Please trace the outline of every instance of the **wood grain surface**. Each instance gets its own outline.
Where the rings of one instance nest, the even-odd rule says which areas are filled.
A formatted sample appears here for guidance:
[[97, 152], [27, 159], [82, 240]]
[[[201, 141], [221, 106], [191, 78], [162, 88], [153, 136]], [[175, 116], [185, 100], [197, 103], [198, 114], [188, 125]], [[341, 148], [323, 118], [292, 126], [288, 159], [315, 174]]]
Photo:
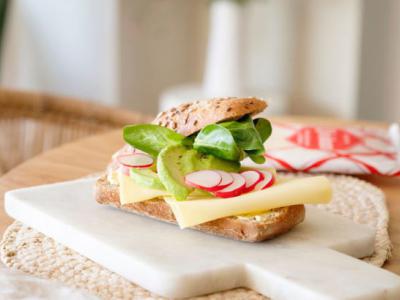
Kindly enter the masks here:
[[[0, 234], [2, 234], [6, 228], [12, 221], [5, 213], [3, 209], [3, 196], [6, 191], [17, 188], [74, 179], [96, 172], [100, 172], [104, 170], [110, 159], [111, 154], [123, 145], [120, 129], [103, 134], [97, 135], [64, 145], [42, 154], [21, 164], [0, 178]], [[385, 193], [390, 213], [390, 236], [393, 243], [393, 254], [391, 259], [385, 264], [385, 268], [400, 275], [400, 178], [392, 178], [377, 176], [359, 176], [360, 178], [369, 182], [381, 188]], [[298, 121], [311, 124], [325, 124], [342, 126], [347, 125], [363, 125], [383, 127], [385, 124], [379, 123], [347, 121], [342, 121], [331, 119], [327, 119], [303, 117], [278, 118], [280, 120]]]

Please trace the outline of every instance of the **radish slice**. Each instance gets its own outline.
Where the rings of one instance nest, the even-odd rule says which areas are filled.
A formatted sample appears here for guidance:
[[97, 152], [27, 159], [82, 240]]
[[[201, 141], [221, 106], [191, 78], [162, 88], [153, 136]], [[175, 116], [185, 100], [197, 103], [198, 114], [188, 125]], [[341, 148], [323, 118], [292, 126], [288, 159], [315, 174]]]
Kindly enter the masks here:
[[246, 192], [252, 191], [257, 184], [263, 180], [265, 176], [264, 175], [263, 173], [257, 170], [248, 170], [240, 173], [245, 179], [246, 182], [245, 191]]
[[262, 171], [263, 175], [264, 175], [264, 179], [258, 183], [256, 185], [253, 190], [256, 191], [262, 190], [267, 188], [273, 185], [275, 181], [275, 178], [272, 172], [266, 171]]
[[221, 175], [218, 172], [210, 170], [200, 170], [202, 171], [198, 171], [190, 173], [185, 176], [185, 180], [186, 184], [193, 187], [202, 189], [207, 190], [213, 189], [219, 185], [222, 179]]
[[221, 177], [221, 179], [220, 183], [216, 186], [211, 187], [207, 188], [201, 188], [203, 189], [210, 192], [213, 192], [221, 190], [228, 186], [233, 182], [233, 178], [231, 174], [227, 172], [223, 171], [215, 170]]
[[218, 186], [212, 191], [215, 191], [223, 189], [231, 184], [232, 184], [233, 180], [234, 180], [231, 174], [227, 172], [218, 170], [217, 172], [220, 174], [222, 179]]
[[146, 168], [152, 166], [153, 162], [153, 158], [146, 154], [140, 153], [134, 153], [132, 154], [124, 154], [117, 156], [117, 161], [122, 165], [127, 167], [142, 168]]
[[242, 175], [235, 173], [230, 173], [233, 178], [233, 181], [230, 185], [223, 189], [215, 192], [215, 196], [219, 197], [224, 198], [234, 197], [239, 195], [242, 194], [245, 189], [246, 182], [244, 177]]

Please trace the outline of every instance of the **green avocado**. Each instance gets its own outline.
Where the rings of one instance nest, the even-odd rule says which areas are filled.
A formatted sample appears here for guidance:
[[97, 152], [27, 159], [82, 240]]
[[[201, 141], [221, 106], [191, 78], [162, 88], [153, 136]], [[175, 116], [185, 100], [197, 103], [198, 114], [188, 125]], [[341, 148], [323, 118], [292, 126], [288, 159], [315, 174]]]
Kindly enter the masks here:
[[185, 185], [184, 180], [184, 175], [191, 172], [194, 168], [194, 163], [192, 160], [192, 155], [189, 154], [191, 150], [187, 150], [184, 146], [168, 146], [163, 149], [159, 154], [157, 160], [157, 172], [161, 181], [169, 193], [170, 192], [177, 200], [185, 200], [189, 194], [193, 189]]
[[201, 153], [195, 150], [191, 150], [192, 153], [194, 157], [193, 159], [195, 167], [194, 171], [203, 170], [220, 170], [228, 172], [238, 172], [240, 168], [240, 163], [237, 161], [230, 161], [219, 158], [212, 155], [209, 155]]
[[231, 172], [237, 172], [240, 167], [240, 163], [221, 159], [213, 156], [200, 153], [193, 149], [188, 149], [184, 146], [178, 145], [173, 145], [164, 148], [159, 154], [157, 160], [157, 171], [161, 182], [165, 187], [167, 191], [174, 195], [176, 200], [185, 200], [189, 194], [193, 189], [185, 184], [184, 177], [188, 173], [200, 170], [213, 169]]
[[146, 187], [151, 189], [164, 190], [165, 190], [165, 188], [158, 176], [157, 173], [150, 169], [143, 169], [131, 168], [130, 171], [130, 176], [138, 185]]

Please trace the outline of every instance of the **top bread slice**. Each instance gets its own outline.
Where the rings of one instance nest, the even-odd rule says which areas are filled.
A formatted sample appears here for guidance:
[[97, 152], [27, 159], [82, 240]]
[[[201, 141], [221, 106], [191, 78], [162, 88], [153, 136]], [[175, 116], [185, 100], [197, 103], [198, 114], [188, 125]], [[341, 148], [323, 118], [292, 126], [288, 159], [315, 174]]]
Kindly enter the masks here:
[[169, 110], [160, 113], [152, 123], [169, 128], [183, 135], [188, 136], [200, 130], [207, 125], [229, 120], [235, 120], [247, 115], [254, 115], [260, 113], [267, 107], [267, 103], [263, 100], [254, 97], [244, 98], [219, 98], [182, 104]]

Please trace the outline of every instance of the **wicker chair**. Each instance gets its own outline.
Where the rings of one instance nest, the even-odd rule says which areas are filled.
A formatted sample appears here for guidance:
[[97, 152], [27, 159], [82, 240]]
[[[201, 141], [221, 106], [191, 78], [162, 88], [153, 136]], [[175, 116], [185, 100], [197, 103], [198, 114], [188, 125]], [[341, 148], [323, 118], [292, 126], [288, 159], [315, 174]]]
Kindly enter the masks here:
[[0, 176], [18, 164], [44, 151], [72, 140], [107, 130], [121, 127], [125, 124], [132, 123], [149, 122], [151, 117], [124, 110], [107, 107], [88, 102], [83, 102], [72, 99], [44, 94], [5, 90], [0, 90]]

